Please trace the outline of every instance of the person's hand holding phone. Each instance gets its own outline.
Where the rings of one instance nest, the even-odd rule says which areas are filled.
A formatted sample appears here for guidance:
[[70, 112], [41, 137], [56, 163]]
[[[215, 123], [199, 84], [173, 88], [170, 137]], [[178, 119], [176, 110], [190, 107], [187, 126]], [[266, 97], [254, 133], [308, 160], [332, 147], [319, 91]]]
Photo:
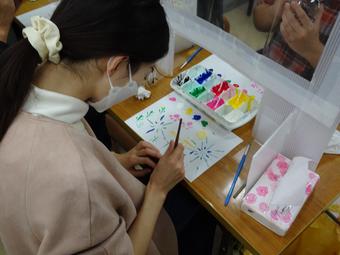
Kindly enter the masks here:
[[318, 10], [314, 21], [310, 18], [302, 8], [295, 0], [290, 3], [285, 3], [284, 10], [282, 16], [282, 21], [280, 25], [280, 30], [284, 39], [292, 50], [293, 50], [298, 54], [303, 57], [315, 68], [321, 55], [324, 47], [320, 41], [319, 37], [320, 31], [320, 24], [323, 12], [323, 5]]

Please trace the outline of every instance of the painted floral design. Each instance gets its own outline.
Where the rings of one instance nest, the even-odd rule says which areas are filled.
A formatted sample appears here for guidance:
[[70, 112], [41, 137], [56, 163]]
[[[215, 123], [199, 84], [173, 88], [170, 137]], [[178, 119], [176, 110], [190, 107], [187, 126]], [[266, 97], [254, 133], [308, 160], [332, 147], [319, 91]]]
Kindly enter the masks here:
[[269, 211], [269, 207], [267, 203], [263, 202], [262, 201], [259, 205], [259, 208], [262, 213], [265, 213]]
[[245, 197], [247, 203], [250, 204], [252, 204], [256, 202], [257, 196], [253, 193], [249, 193], [248, 195], [247, 193], [246, 199]]
[[278, 180], [280, 176], [275, 174], [272, 169], [273, 168], [269, 168], [266, 174], [267, 174], [267, 176], [269, 179], [270, 180], [275, 182], [278, 181]]
[[285, 161], [286, 159], [283, 155], [279, 154], [276, 156], [276, 160], [281, 161]]
[[268, 187], [266, 186], [260, 186], [256, 188], [257, 194], [257, 195], [265, 197], [263, 196], [266, 196], [268, 193]]
[[310, 195], [313, 189], [313, 187], [311, 183], [307, 183], [305, 193], [308, 197]]
[[280, 215], [280, 219], [285, 223], [290, 223], [292, 219], [292, 216], [290, 212], [288, 211], [286, 212], [285, 212]]
[[309, 178], [312, 179], [316, 178], [316, 174], [311, 172], [309, 174]]
[[280, 220], [279, 219], [278, 211], [277, 210], [273, 210], [270, 212], [271, 218], [272, 219], [276, 221]]
[[173, 114], [169, 116], [171, 120], [176, 121], [177, 121], [182, 117], [178, 114]]
[[277, 163], [277, 167], [278, 167], [282, 177], [283, 176], [286, 174], [286, 173], [288, 169], [289, 165], [286, 161], [280, 161], [278, 162]]

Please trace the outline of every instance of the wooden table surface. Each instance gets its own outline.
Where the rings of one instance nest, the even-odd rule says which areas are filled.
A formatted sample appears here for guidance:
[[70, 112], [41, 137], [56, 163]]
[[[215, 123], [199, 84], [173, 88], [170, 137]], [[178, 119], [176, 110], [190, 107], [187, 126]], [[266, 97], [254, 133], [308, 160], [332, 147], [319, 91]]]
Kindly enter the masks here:
[[[204, 206], [218, 219], [221, 224], [253, 252], [259, 254], [270, 255], [283, 253], [286, 248], [337, 198], [340, 192], [340, 157], [328, 155], [323, 157], [317, 170], [321, 178], [314, 191], [304, 206], [301, 212], [285, 237], [280, 237], [258, 223], [247, 215], [240, 211], [240, 200], [242, 193], [236, 200], [232, 199], [228, 207], [224, 207], [223, 203], [232, 181], [237, 166], [239, 162], [239, 156], [244, 148], [252, 139], [252, 129], [254, 122], [248, 124], [234, 131], [236, 135], [240, 136], [244, 141], [227, 155], [192, 183], [184, 181], [183, 183], [198, 201]], [[127, 100], [111, 108], [111, 115], [119, 121], [122, 125], [126, 127], [124, 121], [135, 114], [158, 100], [172, 91], [169, 85], [171, 78], [164, 78], [158, 82], [158, 84], [152, 88], [152, 95], [151, 99], [141, 102], [133, 98]], [[27, 12], [45, 5], [54, 1], [48, 0], [38, 0], [33, 2], [28, 0], [24, 0], [17, 12], [17, 15]], [[244, 170], [236, 186], [235, 191], [239, 188], [246, 177], [249, 167], [250, 160], [247, 161]], [[206, 51], [202, 51], [187, 68], [201, 61], [211, 54]], [[181, 54], [177, 58], [177, 62], [182, 63], [192, 53], [194, 48]], [[254, 144], [248, 157], [250, 159], [256, 149]], [[127, 127], [132, 136], [139, 138], [134, 132]], [[175, 74], [179, 71], [175, 69]]]
[[[240, 200], [243, 194], [242, 192], [236, 200], [232, 199], [228, 207], [224, 207], [223, 203], [232, 181], [236, 169], [240, 159], [240, 154], [248, 143], [252, 140], [252, 129], [254, 122], [252, 122], [234, 131], [236, 135], [240, 136], [244, 141], [227, 155], [192, 183], [184, 182], [184, 184], [200, 203], [208, 209], [224, 227], [243, 243], [254, 253], [271, 255], [283, 253], [286, 248], [336, 199], [340, 192], [340, 157], [334, 156], [324, 156], [317, 170], [321, 178], [314, 191], [304, 206], [301, 212], [285, 237], [280, 237], [240, 211]], [[129, 99], [111, 108], [111, 115], [123, 125], [135, 138], [140, 139], [136, 134], [125, 125], [124, 121], [166, 95], [173, 90], [169, 87], [171, 78], [164, 78], [158, 82], [158, 84], [151, 89], [152, 95], [151, 99], [144, 101], [139, 101], [134, 98]], [[202, 51], [187, 68], [198, 63], [211, 54], [206, 51]], [[235, 190], [238, 189], [246, 178], [250, 161], [248, 159], [245, 168], [240, 179], [237, 183]], [[181, 62], [194, 51], [192, 49], [185, 52], [180, 55]], [[248, 158], [250, 160], [252, 155], [256, 152], [256, 145], [253, 145]]]
[[49, 3], [57, 1], [55, 0], [39, 0], [33, 1], [27, 0], [23, 0], [22, 3], [16, 12], [16, 15], [20, 15], [24, 13], [28, 12], [41, 7], [48, 4]]

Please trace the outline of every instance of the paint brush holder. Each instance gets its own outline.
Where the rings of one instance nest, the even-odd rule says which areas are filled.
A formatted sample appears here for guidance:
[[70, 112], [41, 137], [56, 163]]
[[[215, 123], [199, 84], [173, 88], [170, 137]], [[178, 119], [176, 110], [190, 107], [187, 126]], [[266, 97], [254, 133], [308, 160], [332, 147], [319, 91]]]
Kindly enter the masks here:
[[249, 94], [247, 88], [241, 85], [235, 84], [230, 80], [224, 80], [221, 75], [214, 73], [214, 69], [208, 69], [200, 65], [196, 65], [190, 69], [181, 73], [171, 81], [171, 86], [174, 90], [211, 117], [217, 122], [227, 129], [232, 130], [245, 124], [255, 117], [259, 106], [259, 100], [253, 95]]

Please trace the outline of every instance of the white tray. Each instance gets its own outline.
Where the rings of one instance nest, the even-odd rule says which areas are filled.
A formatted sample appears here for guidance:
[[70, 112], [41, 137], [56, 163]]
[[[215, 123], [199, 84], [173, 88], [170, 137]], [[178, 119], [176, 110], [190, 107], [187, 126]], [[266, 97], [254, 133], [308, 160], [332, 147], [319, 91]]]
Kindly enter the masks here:
[[[248, 94], [255, 97], [251, 111], [246, 113], [241, 119], [235, 122], [230, 122], [223, 118], [223, 116], [217, 111], [222, 111], [219, 107], [216, 112], [206, 105], [209, 100], [204, 102], [200, 102], [199, 99], [192, 96], [188, 93], [184, 91], [190, 84], [195, 82], [196, 75], [202, 70], [208, 69], [201, 65], [197, 65], [181, 73], [171, 80], [170, 86], [179, 94], [186, 99], [200, 110], [207, 114], [223, 127], [231, 131], [235, 129], [244, 125], [253, 119], [257, 114], [261, 98], [257, 93], [252, 94], [251, 92]], [[226, 80], [224, 76], [222, 79], [219, 73], [218, 75], [214, 72], [212, 73], [214, 74], [201, 85], [206, 85], [210, 81], [212, 82], [217, 79]], [[237, 81], [231, 81], [231, 84], [237, 83], [240, 89], [247, 89], [247, 91], [251, 91], [251, 83], [247, 84], [238, 84]], [[210, 93], [210, 86], [205, 93]], [[257, 84], [256, 87], [260, 87]]]

